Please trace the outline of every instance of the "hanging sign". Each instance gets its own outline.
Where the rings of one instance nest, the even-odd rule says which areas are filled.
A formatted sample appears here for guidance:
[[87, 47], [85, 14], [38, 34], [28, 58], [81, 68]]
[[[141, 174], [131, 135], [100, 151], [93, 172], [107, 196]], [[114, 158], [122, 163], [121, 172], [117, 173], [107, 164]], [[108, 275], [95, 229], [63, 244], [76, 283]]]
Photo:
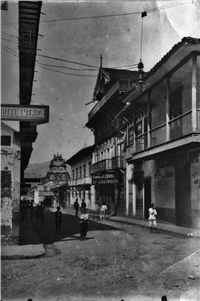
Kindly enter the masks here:
[[10, 105], [1, 104], [1, 120], [12, 121], [27, 121], [39, 124], [44, 123], [48, 123], [49, 119], [49, 106], [45, 106], [41, 105], [42, 106], [28, 105]]

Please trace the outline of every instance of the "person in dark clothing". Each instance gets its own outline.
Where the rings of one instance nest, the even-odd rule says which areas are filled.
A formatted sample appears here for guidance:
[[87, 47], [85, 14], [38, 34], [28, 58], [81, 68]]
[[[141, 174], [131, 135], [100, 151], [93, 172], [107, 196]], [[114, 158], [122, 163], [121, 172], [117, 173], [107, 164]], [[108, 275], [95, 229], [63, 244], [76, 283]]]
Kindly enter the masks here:
[[21, 203], [20, 208], [22, 220], [23, 222], [25, 219], [26, 205], [26, 201], [22, 200]]
[[57, 211], [55, 213], [55, 217], [56, 229], [56, 233], [60, 233], [61, 231], [62, 216], [62, 212], [60, 210], [60, 206], [57, 206]]
[[80, 207], [81, 211], [83, 211], [81, 210], [86, 208], [86, 204], [84, 200], [85, 199], [82, 199], [81, 208]]
[[85, 240], [85, 239], [87, 235], [88, 226], [89, 216], [87, 213], [86, 209], [82, 209], [80, 217], [80, 232], [81, 240]]
[[34, 200], [32, 199], [30, 203], [31, 211], [31, 221], [33, 218], [33, 214], [34, 208], [33, 203], [34, 205]]
[[75, 216], [78, 216], [79, 205], [78, 200], [77, 198], [75, 202], [74, 202]]

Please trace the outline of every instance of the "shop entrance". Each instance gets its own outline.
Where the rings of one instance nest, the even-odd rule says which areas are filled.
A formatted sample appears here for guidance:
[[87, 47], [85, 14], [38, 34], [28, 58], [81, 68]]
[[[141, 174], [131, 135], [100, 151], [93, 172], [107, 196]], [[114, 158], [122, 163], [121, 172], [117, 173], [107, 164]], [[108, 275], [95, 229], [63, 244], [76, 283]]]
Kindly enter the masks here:
[[144, 211], [145, 219], [148, 219], [149, 217], [149, 211], [148, 211], [150, 207], [151, 203], [151, 178], [149, 177], [150, 178], [145, 178], [144, 181]]
[[99, 206], [100, 206], [105, 202], [108, 207], [108, 214], [110, 215], [114, 214], [114, 206], [115, 200], [114, 185], [109, 184], [107, 185], [98, 185], [98, 189], [96, 189], [96, 198], [99, 202]]
[[190, 177], [190, 165], [188, 164], [183, 165], [185, 166], [176, 166], [175, 169], [175, 195], [176, 215], [176, 224], [182, 226], [190, 226], [191, 224], [191, 198]]

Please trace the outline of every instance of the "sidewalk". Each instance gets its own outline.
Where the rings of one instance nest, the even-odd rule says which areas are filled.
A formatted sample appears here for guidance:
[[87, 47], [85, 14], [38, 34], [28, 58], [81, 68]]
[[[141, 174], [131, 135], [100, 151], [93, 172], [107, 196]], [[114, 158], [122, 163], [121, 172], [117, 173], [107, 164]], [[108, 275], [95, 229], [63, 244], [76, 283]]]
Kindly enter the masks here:
[[32, 223], [31, 223], [29, 228], [26, 228], [26, 226], [24, 222], [20, 221], [20, 228], [19, 245], [14, 245], [10, 244], [6, 245], [2, 244], [1, 247], [1, 258], [2, 260], [7, 259], [11, 260], [14, 259], [23, 259], [34, 258], [39, 257], [46, 254], [46, 251], [43, 243], [42, 243], [40, 238]]
[[[30, 228], [26, 228], [24, 224], [20, 223], [20, 245], [1, 245], [1, 259], [22, 259], [33, 258], [41, 256], [46, 254], [46, 251], [44, 245], [41, 240], [33, 226], [33, 224], [31, 224]], [[200, 229], [195, 229], [183, 227], [175, 226], [177, 225], [166, 224], [158, 222], [157, 225], [159, 231], [173, 233], [190, 237], [200, 238]], [[148, 227], [148, 221], [139, 220], [132, 218], [123, 217], [117, 216], [108, 216], [105, 218], [109, 221], [112, 221], [140, 226], [141, 227]], [[90, 212], [90, 217], [98, 221], [99, 215], [93, 212]], [[74, 210], [70, 209], [62, 209], [63, 212], [74, 215]], [[55, 211], [55, 207], [51, 209]]]
[[[178, 226], [167, 223], [165, 223], [157, 222], [157, 226], [158, 230], [165, 232], [173, 233], [190, 237], [193, 237], [200, 238], [200, 229], [196, 229]], [[110, 221], [109, 220], [117, 222], [130, 224], [139, 226], [144, 227], [149, 227], [148, 221], [146, 220], [140, 220], [132, 218], [117, 216], [108, 216], [107, 214], [106, 219], [106, 220]], [[93, 212], [89, 212], [90, 216], [93, 218], [98, 220], [99, 219], [99, 215], [98, 214]], [[71, 214], [74, 214], [74, 210], [70, 209], [64, 209], [62, 210]]]

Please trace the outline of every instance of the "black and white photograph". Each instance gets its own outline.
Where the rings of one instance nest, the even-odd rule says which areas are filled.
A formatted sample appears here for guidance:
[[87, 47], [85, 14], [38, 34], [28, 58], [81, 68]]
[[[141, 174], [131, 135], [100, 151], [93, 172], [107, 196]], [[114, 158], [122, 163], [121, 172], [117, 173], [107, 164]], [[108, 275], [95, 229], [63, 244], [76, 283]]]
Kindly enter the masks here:
[[1, 301], [200, 301], [200, 0], [143, 0], [137, 1], [115, 0], [16, 1], [1, 1], [1, 212]]

